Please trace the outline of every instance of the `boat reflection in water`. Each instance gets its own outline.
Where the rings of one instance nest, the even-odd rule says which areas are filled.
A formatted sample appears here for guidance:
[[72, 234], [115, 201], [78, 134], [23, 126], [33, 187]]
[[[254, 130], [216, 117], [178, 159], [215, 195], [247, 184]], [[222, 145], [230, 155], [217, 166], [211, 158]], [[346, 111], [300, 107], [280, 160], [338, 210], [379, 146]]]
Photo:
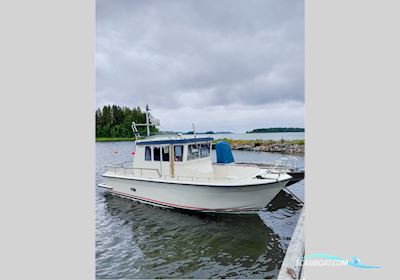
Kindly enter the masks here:
[[96, 238], [99, 242], [96, 253], [96, 277], [101, 278], [224, 278], [275, 278], [279, 271], [291, 233], [282, 227], [276, 226], [284, 224], [282, 220], [289, 221], [294, 219], [302, 205], [285, 192], [280, 192], [268, 206], [268, 211], [262, 211], [257, 215], [244, 215], [212, 214], [163, 209], [114, 196], [105, 193], [101, 195], [105, 207], [97, 210], [98, 215], [107, 215], [110, 226], [102, 226], [97, 229]]

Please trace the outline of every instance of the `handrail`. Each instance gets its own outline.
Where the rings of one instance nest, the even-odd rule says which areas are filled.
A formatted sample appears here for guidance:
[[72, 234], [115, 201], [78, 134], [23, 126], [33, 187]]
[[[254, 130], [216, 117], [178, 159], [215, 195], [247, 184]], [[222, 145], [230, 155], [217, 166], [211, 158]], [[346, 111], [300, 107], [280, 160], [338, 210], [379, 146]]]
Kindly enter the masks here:
[[[246, 168], [246, 167], [253, 168], [258, 168], [257, 164], [253, 163], [236, 162], [235, 162], [233, 165], [234, 166], [236, 165], [237, 166], [239, 165]], [[213, 162], [212, 165], [219, 165], [223, 166], [227, 164], [223, 163], [219, 163]]]
[[[122, 169], [125, 171], [121, 172], [125, 175], [127, 174], [126, 170], [140, 170], [140, 176], [143, 177], [143, 170], [152, 171], [153, 171], [157, 172], [158, 176], [158, 178], [162, 178], [167, 179], [167, 178], [179, 180], [185, 180], [185, 178], [192, 180], [190, 181], [207, 180], [210, 182], [214, 178], [210, 177], [206, 177], [190, 176], [180, 175], [175, 177], [171, 177], [167, 175], [161, 175], [159, 169], [153, 168], [145, 168], [125, 167], [121, 164], [123, 163], [116, 163], [118, 164], [106, 165], [105, 168], [105, 172], [112, 171], [118, 174], [117, 169]], [[153, 177], [149, 176], [147, 177], [151, 178]]]
[[123, 164], [128, 163], [133, 163], [133, 161], [124, 161], [126, 162], [121, 162], [108, 165], [105, 166], [108, 167], [113, 167], [117, 165], [121, 167], [123, 167]]
[[[162, 177], [159, 170], [155, 168], [143, 168], [131, 167], [127, 167], [123, 166], [123, 163], [117, 163], [119, 164], [107, 165], [105, 166], [105, 170], [106, 172], [112, 170], [114, 170], [114, 173], [117, 173], [117, 168], [123, 169], [124, 171], [124, 175], [128, 174], [127, 173], [126, 170], [131, 170], [135, 171], [136, 170], [140, 170], [140, 176], [143, 176], [143, 170], [152, 171], [158, 172], [157, 173], [159, 178], [161, 178]], [[124, 163], [126, 163], [125, 161]], [[134, 172], [133, 173], [134, 175]]]

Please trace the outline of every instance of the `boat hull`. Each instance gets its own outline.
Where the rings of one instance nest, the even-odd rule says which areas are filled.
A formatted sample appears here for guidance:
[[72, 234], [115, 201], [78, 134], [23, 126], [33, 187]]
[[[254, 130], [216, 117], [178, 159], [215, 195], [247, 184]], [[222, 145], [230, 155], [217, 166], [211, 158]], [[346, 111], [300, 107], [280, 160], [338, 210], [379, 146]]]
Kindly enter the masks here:
[[286, 180], [264, 183], [262, 179], [258, 184], [232, 186], [210, 185], [187, 183], [156, 182], [132, 178], [116, 177], [108, 177], [103, 175], [105, 179], [99, 186], [105, 188], [109, 193], [127, 198], [144, 203], [166, 208], [172, 208], [204, 212], [242, 214], [249, 214], [256, 213], [267, 205], [279, 192], [287, 183], [290, 177]]

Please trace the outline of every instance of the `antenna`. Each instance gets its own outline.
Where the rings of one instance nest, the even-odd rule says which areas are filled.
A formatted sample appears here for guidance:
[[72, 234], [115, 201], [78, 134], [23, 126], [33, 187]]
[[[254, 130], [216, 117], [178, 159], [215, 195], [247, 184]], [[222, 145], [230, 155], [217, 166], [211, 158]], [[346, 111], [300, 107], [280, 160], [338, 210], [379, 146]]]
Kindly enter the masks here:
[[139, 132], [138, 131], [136, 126], [146, 126], [147, 134], [147, 136], [150, 136], [150, 126], [160, 126], [160, 121], [152, 116], [151, 117], [150, 110], [148, 104], [146, 104], [146, 109], [145, 113], [146, 117], [146, 123], [144, 124], [137, 124], [134, 122], [133, 121], [131, 127], [136, 139], [140, 138], [141, 137]]
[[149, 110], [150, 112], [148, 104], [146, 104], [146, 119], [147, 135], [149, 138], [150, 134], [150, 128], [149, 113], [150, 115]]
[[195, 126], [193, 123], [192, 125], [194, 137], [195, 139], [196, 137]]

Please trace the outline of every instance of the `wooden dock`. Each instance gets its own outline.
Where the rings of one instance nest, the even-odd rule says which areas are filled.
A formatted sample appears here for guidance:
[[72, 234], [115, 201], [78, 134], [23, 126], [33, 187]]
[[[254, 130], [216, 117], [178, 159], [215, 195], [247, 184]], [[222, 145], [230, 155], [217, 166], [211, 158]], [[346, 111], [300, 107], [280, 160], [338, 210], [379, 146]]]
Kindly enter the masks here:
[[304, 279], [302, 266], [297, 266], [297, 261], [302, 259], [304, 255], [305, 249], [304, 243], [305, 239], [304, 234], [304, 207], [303, 207], [296, 226], [292, 236], [291, 240], [284, 259], [277, 279]]

